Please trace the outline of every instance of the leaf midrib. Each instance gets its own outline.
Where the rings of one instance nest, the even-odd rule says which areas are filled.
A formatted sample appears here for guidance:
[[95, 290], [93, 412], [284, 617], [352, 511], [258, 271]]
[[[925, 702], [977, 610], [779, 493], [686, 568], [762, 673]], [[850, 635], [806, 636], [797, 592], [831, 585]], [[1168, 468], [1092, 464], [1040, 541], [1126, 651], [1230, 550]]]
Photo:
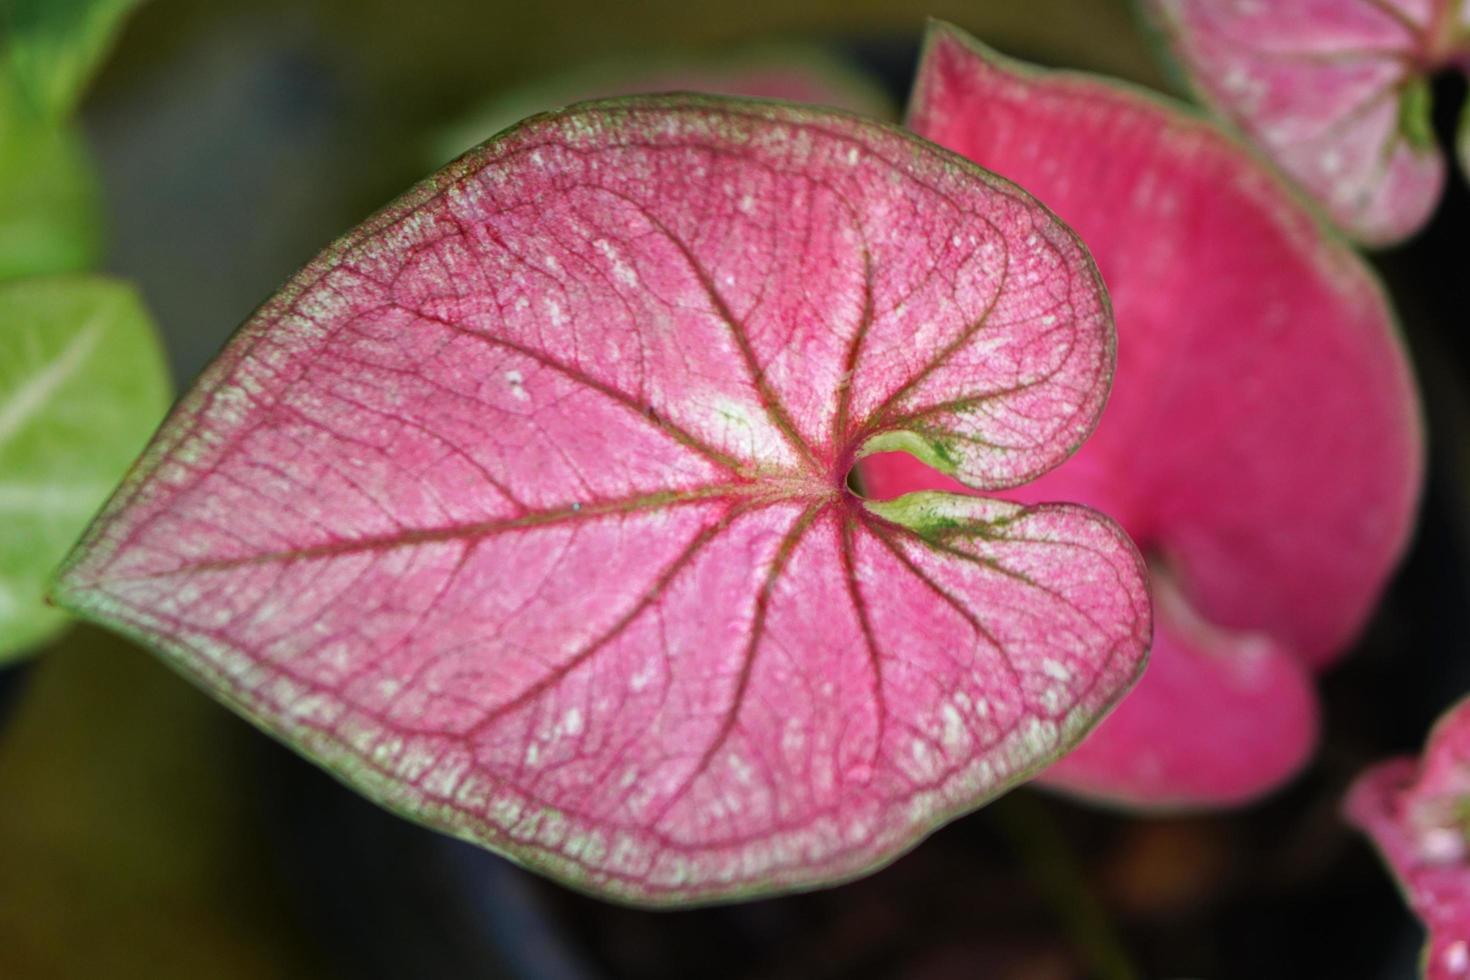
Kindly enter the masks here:
[[60, 353], [20, 386], [0, 408], [0, 450], [10, 443], [37, 415], [48, 403], [53, 395], [78, 372], [95, 348], [105, 327], [104, 310], [98, 309], [89, 317], [62, 349]]
[[776, 503], [810, 501], [818, 503], [837, 498], [838, 494], [795, 473], [783, 479], [778, 476], [766, 476], [748, 481], [716, 484], [682, 490], [658, 491], [604, 501], [579, 502], [482, 521], [425, 529], [400, 530], [388, 534], [325, 542], [311, 546], [187, 563], [162, 571], [105, 578], [106, 585], [153, 580], [178, 575], [381, 551], [399, 547], [457, 541], [472, 542], [515, 530], [577, 523], [602, 517], [652, 512], [668, 508], [723, 500]]

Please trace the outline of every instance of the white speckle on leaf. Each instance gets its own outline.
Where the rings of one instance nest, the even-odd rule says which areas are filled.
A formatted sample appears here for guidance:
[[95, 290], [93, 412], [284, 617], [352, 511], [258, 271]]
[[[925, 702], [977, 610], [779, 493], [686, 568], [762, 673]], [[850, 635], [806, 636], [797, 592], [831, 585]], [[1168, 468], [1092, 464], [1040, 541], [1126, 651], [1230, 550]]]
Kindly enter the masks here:
[[595, 246], [612, 267], [614, 279], [629, 287], [638, 285], [638, 276], [611, 242], [607, 239], [599, 239], [594, 242]]
[[750, 784], [753, 780], [753, 769], [742, 757], [733, 753], [729, 757], [730, 769], [737, 780], [743, 784]]
[[788, 758], [797, 759], [803, 755], [806, 743], [806, 730], [799, 720], [793, 717], [787, 719], [782, 735], [782, 751]]
[[459, 806], [476, 810], [484, 810], [489, 802], [488, 791], [488, 784], [482, 779], [472, 775], [461, 780], [454, 794], [454, 798]]
[[1249, 86], [1249, 76], [1241, 64], [1236, 63], [1230, 66], [1223, 75], [1222, 86], [1226, 91], [1239, 94]]
[[323, 665], [336, 672], [344, 673], [351, 669], [353, 661], [348, 647], [340, 643], [330, 648], [321, 654], [320, 659]]
[[919, 779], [927, 779], [933, 771], [934, 759], [934, 752], [929, 742], [922, 738], [914, 738], [911, 744], [911, 753], [913, 761], [918, 768], [913, 775]]
[[501, 827], [508, 830], [519, 822], [522, 814], [522, 804], [513, 797], [503, 797], [496, 800], [491, 806], [489, 811], [491, 819]]
[[289, 713], [294, 718], [301, 721], [320, 723], [332, 714], [332, 710], [335, 706], [326, 698], [322, 694], [300, 697], [290, 703]]
[[636, 693], [645, 690], [655, 677], [656, 671], [656, 665], [650, 660], [644, 662], [634, 674], [629, 678], [629, 689]]
[[[437, 763], [437, 753], [422, 744], [409, 744], [403, 752], [398, 762], [397, 771], [401, 778], [417, 782], [424, 778], [425, 774]], [[396, 740], [401, 743], [401, 738]]]
[[1057, 728], [1055, 724], [1040, 718], [1030, 718], [1018, 731], [1020, 742], [1024, 747], [1023, 762], [1043, 756], [1052, 749], [1057, 737]]
[[385, 765], [398, 756], [403, 747], [403, 740], [397, 736], [380, 741], [373, 746], [371, 755], [374, 762], [380, 765]]
[[1443, 962], [1447, 970], [1456, 974], [1463, 974], [1470, 970], [1470, 943], [1464, 940], [1459, 940], [1446, 947], [1443, 956]]
[[1456, 829], [1444, 827], [1434, 827], [1424, 832], [1419, 838], [1419, 852], [1425, 861], [1435, 864], [1451, 864], [1459, 861], [1465, 856], [1466, 846], [1463, 835]]
[[455, 753], [437, 763], [433, 767], [421, 781], [421, 788], [430, 795], [445, 799], [454, 797], [470, 763], [468, 757], [459, 753]]
[[511, 391], [513, 397], [520, 401], [525, 401], [530, 398], [523, 385], [523, 376], [519, 370], [511, 370], [506, 372], [504, 376], [510, 387]]
[[1071, 671], [1066, 665], [1054, 659], [1048, 658], [1043, 660], [1041, 664], [1042, 672], [1047, 676], [1057, 681], [1066, 682], [1071, 679]]
[[946, 704], [941, 708], [942, 722], [942, 737], [945, 747], [952, 751], [957, 752], [965, 747], [966, 739], [966, 730], [963, 719], [958, 709], [952, 704]]
[[566, 819], [561, 813], [554, 810], [549, 810], [545, 812], [541, 826], [541, 830], [537, 839], [547, 847], [556, 848], [560, 847], [565, 837], [568, 828]]

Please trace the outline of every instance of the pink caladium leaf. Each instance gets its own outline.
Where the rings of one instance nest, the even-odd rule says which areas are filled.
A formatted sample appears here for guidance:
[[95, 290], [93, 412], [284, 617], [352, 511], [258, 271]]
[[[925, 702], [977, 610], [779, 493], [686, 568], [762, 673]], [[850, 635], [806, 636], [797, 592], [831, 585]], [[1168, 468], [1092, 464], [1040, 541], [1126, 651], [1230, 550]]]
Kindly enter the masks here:
[[[1140, 806], [1199, 806], [1241, 802], [1259, 795], [1298, 769], [1314, 745], [1316, 709], [1308, 668], [1330, 663], [1360, 628], [1408, 537], [1419, 489], [1422, 449], [1415, 388], [1384, 297], [1369, 269], [1352, 251], [1329, 238], [1274, 177], [1217, 128], [1162, 99], [1093, 76], [1033, 69], [992, 53], [954, 28], [938, 25], [929, 38], [908, 120], [923, 135], [1027, 187], [1085, 237], [1108, 283], [1119, 330], [1119, 363], [1111, 400], [1097, 432], [1077, 455], [1042, 479], [1011, 494], [1016, 500], [1081, 500], [1117, 517], [1144, 552], [1158, 582], [1158, 623], [1152, 665], [1138, 687], [1083, 745], [1045, 773], [1051, 784]], [[864, 486], [877, 498], [918, 488], [964, 490], [906, 456], [864, 460]]]
[[1448, 980], [1470, 977], [1470, 703], [1468, 699], [1451, 708], [1435, 725], [1421, 760], [1398, 758], [1373, 767], [1358, 778], [1349, 793], [1345, 807], [1347, 818], [1370, 836], [1395, 875], [1411, 908], [1424, 922], [1430, 932], [1423, 959], [1425, 980]]
[[1346, 232], [1367, 245], [1387, 245], [1411, 235], [1426, 222], [1442, 192], [1446, 168], [1443, 152], [1436, 146], [1430, 118], [1429, 74], [1448, 66], [1470, 71], [1470, 6], [1459, 0], [1273, 0], [1261, 3], [1214, 0], [1142, 0], [1201, 99], [1258, 143]]
[[870, 504], [845, 486], [855, 456], [887, 447], [916, 450], [978, 488], [1012, 487], [1059, 463], [1094, 427], [1114, 365], [1112, 325], [1100, 278], [1078, 238], [1020, 189], [896, 128], [836, 113], [718, 99], [676, 97], [593, 103], [534, 119], [464, 156], [323, 253], [248, 322], [177, 409], [59, 576], [58, 600], [147, 642], [228, 703], [382, 803], [601, 895], [654, 904], [721, 899], [827, 883], [883, 864], [934, 827], [1024, 779], [1075, 743], [1141, 671], [1152, 619], [1139, 555], [1113, 522], [1085, 508], [927, 494]]

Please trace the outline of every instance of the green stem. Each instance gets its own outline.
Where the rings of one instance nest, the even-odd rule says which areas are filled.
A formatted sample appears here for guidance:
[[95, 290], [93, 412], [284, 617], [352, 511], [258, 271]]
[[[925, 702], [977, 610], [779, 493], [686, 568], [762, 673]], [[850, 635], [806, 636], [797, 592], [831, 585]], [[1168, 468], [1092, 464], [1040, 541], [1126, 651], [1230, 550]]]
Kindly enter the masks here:
[[1045, 900], [1052, 906], [1072, 945], [1089, 967], [1089, 974], [1103, 980], [1140, 980], [1141, 975], [1113, 928], [1105, 909], [1089, 887], [1066, 838], [1058, 826], [1048, 805], [1029, 791], [1011, 793], [985, 810], [999, 830], [1010, 840], [1016, 857]]

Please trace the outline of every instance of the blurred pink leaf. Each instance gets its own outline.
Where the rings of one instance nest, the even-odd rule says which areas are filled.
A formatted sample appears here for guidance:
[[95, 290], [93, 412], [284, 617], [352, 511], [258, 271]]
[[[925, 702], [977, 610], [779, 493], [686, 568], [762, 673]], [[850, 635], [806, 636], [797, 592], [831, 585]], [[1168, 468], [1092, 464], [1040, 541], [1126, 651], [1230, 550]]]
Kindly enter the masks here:
[[61, 574], [59, 601], [151, 644], [228, 703], [382, 803], [595, 893], [648, 904], [708, 900], [821, 884], [876, 868], [943, 821], [982, 804], [1071, 747], [1132, 682], [1142, 665], [1151, 621], [1140, 559], [1116, 525], [1087, 509], [932, 494], [866, 504], [844, 485], [856, 453], [909, 447], [983, 489], [1021, 484], [1065, 458], [1095, 425], [1113, 367], [1113, 332], [1097, 270], [1072, 233], [1021, 190], [895, 128], [810, 109], [683, 97], [595, 103], [533, 120], [457, 161], [326, 251], [251, 319], [188, 395]]
[[1429, 75], [1451, 65], [1470, 70], [1470, 6], [1454, 0], [1142, 0], [1203, 101], [1258, 143], [1351, 236], [1368, 245], [1387, 245], [1413, 234], [1427, 221], [1441, 195], [1447, 166], [1431, 129]]
[[1423, 959], [1425, 980], [1448, 980], [1470, 976], [1470, 703], [1467, 699], [1448, 711], [1435, 725], [1421, 760], [1401, 758], [1379, 764], [1361, 775], [1350, 790], [1344, 811], [1349, 819], [1372, 838], [1399, 883], [1410, 906], [1430, 931]]
[[[1086, 743], [1046, 773], [1045, 781], [1080, 792], [1141, 805], [1214, 805], [1249, 800], [1279, 783], [1303, 764], [1315, 740], [1315, 701], [1305, 668], [1324, 666], [1343, 650], [1365, 619], [1408, 536], [1419, 486], [1422, 448], [1415, 390], [1384, 296], [1361, 259], [1326, 236], [1271, 175], [1211, 125], [1158, 98], [1090, 75], [1036, 70], [996, 55], [952, 27], [938, 25], [929, 40], [909, 115], [914, 130], [1027, 187], [1083, 235], [1108, 282], [1119, 328], [1119, 363], [1111, 400], [1097, 433], [1072, 460], [1012, 496], [1027, 501], [1075, 499], [1114, 515], [1138, 543], [1160, 580], [1155, 662], [1136, 689]], [[865, 485], [877, 498], [926, 486], [960, 491], [902, 457], [866, 461]]]

